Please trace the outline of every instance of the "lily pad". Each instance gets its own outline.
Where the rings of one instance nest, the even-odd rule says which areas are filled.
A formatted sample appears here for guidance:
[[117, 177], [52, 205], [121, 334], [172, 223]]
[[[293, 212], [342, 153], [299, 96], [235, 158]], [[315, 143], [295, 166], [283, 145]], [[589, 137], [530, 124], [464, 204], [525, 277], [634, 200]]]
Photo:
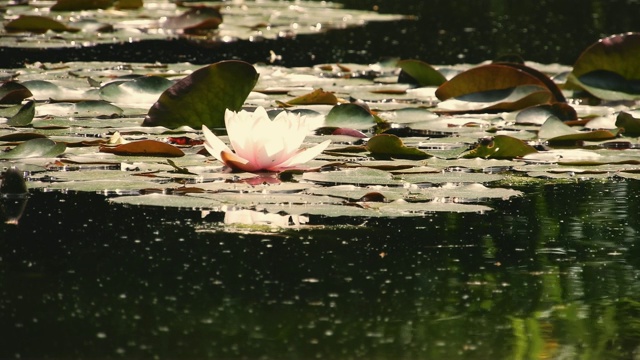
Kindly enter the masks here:
[[543, 86], [529, 84], [508, 88], [484, 91], [466, 94], [461, 96], [443, 101], [439, 103], [436, 110], [442, 112], [452, 112], [456, 113], [465, 112], [508, 111], [517, 110], [540, 104], [546, 104], [552, 102], [552, 94]]
[[19, 104], [25, 99], [33, 96], [30, 90], [23, 85], [15, 81], [9, 81], [4, 83], [0, 87], [0, 104]]
[[446, 78], [439, 72], [437, 70], [427, 63], [419, 60], [402, 60], [398, 61], [397, 65], [402, 71], [399, 77], [400, 80], [403, 72], [416, 82], [420, 87], [432, 86], [439, 86], [445, 82], [446, 82]]
[[568, 75], [568, 82], [585, 90], [597, 97], [606, 100], [633, 100], [640, 99], [640, 69], [637, 65], [637, 60], [640, 56], [640, 33], [626, 33], [614, 35], [601, 39], [586, 49], [574, 64], [572, 72]]
[[510, 159], [522, 157], [528, 154], [537, 152], [537, 150], [520, 139], [505, 135], [497, 135], [494, 137], [482, 139], [479, 143], [476, 148], [462, 156], [465, 158], [472, 158], [476, 157], [492, 159]]
[[336, 105], [338, 102], [338, 100], [334, 93], [325, 91], [321, 89], [316, 89], [309, 93], [302, 95], [281, 104], [286, 106], [299, 105], [321, 104], [330, 105]]
[[363, 129], [367, 129], [373, 127], [376, 123], [374, 116], [366, 109], [359, 105], [351, 103], [346, 104], [341, 104], [333, 107], [326, 116], [325, 121], [325, 126], [329, 127]]
[[85, 10], [102, 9], [106, 9], [112, 6], [115, 0], [57, 0], [50, 8], [51, 11], [74, 11]]
[[126, 81], [117, 81], [106, 84], [99, 91], [100, 96], [103, 100], [115, 103], [133, 104], [132, 103], [141, 104], [152, 103], [156, 101], [160, 95], [174, 84], [172, 81], [160, 76], [145, 76]]
[[[514, 88], [526, 85], [536, 85], [541, 87], [552, 93], [548, 87], [548, 82], [538, 77], [536, 73], [532, 73], [531, 69], [504, 64], [490, 64], [479, 66], [460, 73], [440, 86], [435, 93], [439, 100], [446, 100], [450, 98], [458, 98], [466, 95], [491, 91], [497, 91]], [[554, 99], [553, 93], [549, 99]]]
[[18, 18], [7, 23], [4, 27], [7, 32], [29, 32], [37, 34], [43, 34], [50, 30], [56, 32], [79, 32], [78, 28], [69, 27], [63, 23], [46, 16], [30, 15], [20, 15]]
[[41, 157], [47, 158], [51, 157], [55, 157], [61, 154], [65, 151], [66, 147], [65, 143], [58, 143], [47, 138], [34, 138], [36, 139], [29, 140], [17, 146], [8, 152], [0, 153], [0, 159], [19, 159]]
[[245, 62], [231, 60], [216, 63], [199, 69], [181, 80], [162, 93], [158, 101], [150, 108], [147, 116], [144, 120], [143, 126], [163, 126], [169, 128], [176, 128], [180, 126], [188, 126], [198, 129], [205, 125], [210, 128], [225, 128], [224, 117], [225, 109], [236, 111], [240, 110], [245, 100], [257, 82], [258, 74], [253, 66]]
[[374, 136], [368, 140], [366, 147], [369, 152], [375, 157], [408, 159], [419, 160], [425, 159], [432, 156], [418, 149], [405, 146], [401, 139], [395, 135], [385, 134], [380, 134]]
[[131, 156], [145, 156], [168, 157], [180, 157], [184, 156], [184, 152], [178, 148], [172, 145], [158, 141], [152, 140], [142, 140], [124, 144], [113, 147], [101, 147], [99, 151], [118, 155]]
[[166, 29], [180, 29], [188, 33], [192, 33], [203, 30], [217, 29], [223, 21], [220, 11], [220, 6], [209, 6], [200, 5], [196, 6], [193, 6], [179, 16], [169, 17], [161, 23], [161, 26]]
[[636, 137], [640, 136], [640, 118], [637, 118], [626, 112], [620, 112], [616, 119], [615, 125], [620, 129], [620, 133], [626, 136], [632, 137]]
[[547, 139], [550, 143], [557, 142], [584, 141], [601, 141], [615, 138], [617, 134], [617, 131], [603, 130], [587, 131], [587, 132], [574, 129], [567, 125], [555, 116], [550, 116], [540, 128], [537, 136], [541, 139]]
[[36, 106], [34, 101], [28, 101], [21, 107], [17, 114], [8, 119], [7, 124], [11, 126], [25, 126], [31, 123], [35, 115], [35, 110]]

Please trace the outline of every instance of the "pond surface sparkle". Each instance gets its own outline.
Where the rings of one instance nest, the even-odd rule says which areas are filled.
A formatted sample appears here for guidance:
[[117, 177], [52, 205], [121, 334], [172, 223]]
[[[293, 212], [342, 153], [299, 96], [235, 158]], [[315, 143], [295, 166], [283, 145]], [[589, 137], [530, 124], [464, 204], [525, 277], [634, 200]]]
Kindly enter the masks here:
[[222, 231], [223, 214], [213, 213], [202, 219], [201, 212], [109, 204], [103, 195], [85, 193], [33, 192], [19, 225], [0, 225], [0, 331], [3, 335], [0, 358], [246, 358], [516, 359], [555, 358], [626, 359], [637, 353], [640, 340], [640, 296], [637, 210], [640, 181], [538, 185], [526, 188], [525, 196], [513, 198], [489, 213], [436, 213], [419, 218], [389, 219], [316, 218], [314, 222], [330, 222], [333, 227], [258, 233]]

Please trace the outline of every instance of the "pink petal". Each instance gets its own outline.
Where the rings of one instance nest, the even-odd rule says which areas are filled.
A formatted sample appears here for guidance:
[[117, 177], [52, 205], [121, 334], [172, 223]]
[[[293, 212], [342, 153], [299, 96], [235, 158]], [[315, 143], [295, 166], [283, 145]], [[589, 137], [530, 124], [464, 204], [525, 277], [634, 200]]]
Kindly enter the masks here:
[[203, 124], [202, 130], [206, 140], [204, 146], [208, 152], [218, 160], [224, 162], [220, 154], [224, 151], [231, 152], [228, 146], [214, 134], [210, 130], [210, 129]]
[[290, 158], [279, 165], [278, 168], [282, 168], [293, 167], [307, 162], [311, 160], [323, 152], [327, 148], [331, 141], [332, 140], [327, 140], [313, 147], [302, 150]]

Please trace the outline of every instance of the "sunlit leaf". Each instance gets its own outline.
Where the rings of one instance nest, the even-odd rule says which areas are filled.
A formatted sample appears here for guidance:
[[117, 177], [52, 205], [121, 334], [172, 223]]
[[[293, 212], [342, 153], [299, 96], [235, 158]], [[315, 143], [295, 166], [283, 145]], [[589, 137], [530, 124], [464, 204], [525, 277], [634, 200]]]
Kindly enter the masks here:
[[[418, 85], [423, 87], [428, 86], [439, 86], [447, 80], [443, 75], [430, 65], [419, 60], [402, 60], [397, 62], [397, 65], [400, 69], [414, 80], [416, 81]], [[402, 77], [401, 73], [400, 77]]]
[[51, 6], [50, 11], [75, 11], [82, 10], [105, 9], [111, 7], [113, 4], [114, 0], [57, 0], [55, 4]]
[[8, 119], [7, 124], [11, 126], [25, 126], [31, 123], [35, 115], [35, 110], [36, 106], [34, 101], [28, 101], [21, 107], [17, 114]]
[[416, 148], [409, 147], [405, 146], [400, 138], [394, 135], [384, 134], [380, 134], [374, 136], [368, 140], [366, 147], [369, 152], [375, 157], [389, 158], [412, 159], [419, 160], [429, 158], [430, 155]]
[[448, 99], [439, 103], [436, 110], [443, 112], [454, 112], [458, 113], [462, 112], [495, 111], [510, 111], [517, 110], [541, 104], [546, 104], [552, 101], [552, 95], [545, 87], [538, 85], [523, 85], [517, 87], [494, 90], [490, 90], [466, 94], [455, 98]]
[[617, 131], [604, 130], [586, 131], [580, 131], [572, 128], [554, 116], [550, 116], [539, 129], [538, 136], [541, 139], [546, 139], [550, 142], [582, 141], [600, 141], [615, 138], [617, 134]]
[[0, 104], [19, 104], [25, 99], [33, 96], [30, 90], [23, 85], [17, 82], [13, 81], [9, 81], [4, 83], [0, 86]]
[[376, 124], [375, 118], [368, 110], [361, 106], [353, 103], [346, 104], [341, 104], [333, 107], [326, 116], [325, 121], [325, 126], [341, 128], [342, 127], [358, 129], [366, 129], [370, 128]]
[[632, 137], [636, 137], [640, 136], [640, 118], [637, 118], [626, 112], [620, 112], [616, 119], [615, 125], [619, 128], [621, 133], [626, 136]]
[[217, 29], [222, 22], [222, 17], [219, 6], [214, 7], [210, 6], [198, 5], [200, 6], [193, 6], [179, 16], [166, 18], [166, 20], [162, 22], [162, 27], [169, 29], [181, 29], [187, 32], [192, 32], [200, 30], [204, 30]]
[[321, 89], [315, 89], [315, 90], [307, 94], [302, 95], [295, 98], [287, 101], [284, 105], [301, 105], [318, 104], [335, 105], [338, 103], [338, 99], [336, 97], [332, 92], [328, 92]]
[[[476, 93], [505, 90], [527, 85], [536, 85], [552, 93], [548, 86], [547, 82], [532, 73], [531, 70], [517, 67], [511, 64], [489, 64], [472, 68], [457, 75], [450, 80], [441, 85], [436, 92], [436, 96], [441, 100], [446, 100], [450, 98], [455, 98]], [[549, 99], [554, 99], [553, 93]]]
[[537, 150], [523, 141], [522, 140], [505, 135], [497, 135], [494, 137], [482, 139], [479, 143], [476, 148], [462, 156], [465, 158], [471, 158], [475, 157], [495, 159], [511, 159], [520, 157], [537, 152]]
[[120, 82], [115, 82], [109, 83], [100, 88], [99, 94], [101, 98], [109, 102], [130, 104], [128, 103], [152, 103], [156, 101], [160, 95], [174, 84], [171, 80], [157, 76], [144, 76], [132, 80]]
[[640, 99], [640, 70], [637, 64], [637, 60], [640, 56], [640, 33], [625, 33], [611, 36], [601, 39], [587, 48], [576, 61], [568, 78], [569, 82], [579, 86], [598, 98], [609, 100], [633, 100]]
[[66, 147], [65, 143], [58, 143], [47, 138], [34, 138], [36, 139], [29, 140], [17, 146], [8, 152], [0, 153], [0, 159], [17, 159], [41, 157], [55, 157], [61, 154], [65, 151]]
[[4, 27], [7, 32], [29, 32], [39, 34], [45, 33], [50, 30], [56, 32], [77, 32], [79, 29], [71, 27], [49, 17], [34, 15], [21, 15], [20, 17], [7, 23]]
[[178, 148], [172, 145], [158, 141], [152, 140], [142, 140], [119, 145], [112, 147], [105, 146], [100, 148], [100, 152], [112, 153], [112, 154], [128, 156], [144, 156], [167, 157], [179, 157], [184, 156], [184, 152]]
[[515, 122], [519, 124], [530, 124], [541, 125], [551, 116], [555, 116], [562, 120], [573, 120], [577, 119], [577, 114], [574, 108], [567, 104], [557, 102], [552, 104], [545, 104], [529, 107], [521, 110], [515, 114]]
[[163, 126], [169, 128], [175, 128], [184, 125], [199, 129], [203, 124], [210, 128], [225, 128], [224, 115], [225, 109], [236, 111], [240, 110], [245, 100], [257, 82], [258, 74], [253, 66], [245, 62], [239, 61], [223, 61], [199, 69], [178, 82], [162, 93], [159, 99], [149, 110], [148, 114], [143, 123], [144, 126]]

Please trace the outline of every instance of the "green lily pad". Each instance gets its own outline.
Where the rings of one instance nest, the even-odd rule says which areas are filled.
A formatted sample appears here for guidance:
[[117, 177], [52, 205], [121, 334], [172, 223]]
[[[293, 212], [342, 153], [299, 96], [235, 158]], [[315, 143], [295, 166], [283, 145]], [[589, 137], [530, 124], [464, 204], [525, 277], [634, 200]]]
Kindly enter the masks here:
[[19, 104], [25, 99], [33, 96], [30, 90], [23, 85], [17, 82], [13, 81], [9, 81], [4, 83], [0, 86], [0, 104]]
[[307, 172], [303, 174], [303, 179], [307, 181], [328, 185], [351, 184], [361, 186], [376, 185], [397, 186], [401, 186], [403, 182], [394, 178], [389, 172], [370, 168], [361, 167], [361, 168], [346, 169], [338, 171], [318, 172]]
[[106, 9], [112, 6], [115, 0], [57, 0], [50, 8], [51, 11], [74, 11], [85, 10], [102, 9]]
[[626, 136], [632, 137], [636, 137], [640, 136], [640, 119], [635, 117], [630, 114], [626, 112], [620, 112], [616, 119], [615, 125], [619, 128], [621, 133]]
[[[446, 82], [446, 78], [439, 72], [437, 70], [427, 63], [419, 60], [402, 60], [397, 62], [397, 66], [407, 75], [417, 82], [418, 85], [422, 87], [433, 86], [439, 86], [445, 82]], [[401, 73], [400, 77], [402, 77]]]
[[144, 120], [143, 126], [163, 126], [169, 128], [176, 128], [182, 126], [188, 126], [198, 129], [205, 125], [210, 128], [225, 128], [224, 115], [226, 108], [235, 111], [240, 110], [245, 100], [257, 82], [258, 74], [253, 66], [245, 62], [232, 60], [219, 62], [199, 69], [178, 82], [162, 93], [158, 101], [150, 108], [147, 116]]
[[190, 7], [188, 10], [178, 16], [170, 17], [163, 21], [161, 26], [166, 29], [181, 29], [188, 33], [192, 33], [203, 30], [217, 29], [223, 21], [219, 6], [209, 6], [199, 5]]
[[28, 101], [21, 107], [17, 114], [8, 119], [7, 124], [11, 126], [25, 126], [31, 123], [35, 115], [35, 110], [36, 106], [34, 101]]
[[558, 102], [551, 104], [545, 104], [529, 107], [521, 110], [514, 114], [515, 122], [518, 124], [528, 124], [541, 125], [551, 116], [555, 116], [562, 120], [577, 120], [577, 114], [574, 108], [567, 104]]
[[568, 77], [568, 82], [585, 90], [597, 97], [606, 100], [633, 100], [640, 99], [640, 69], [637, 65], [637, 60], [640, 56], [640, 33], [627, 33], [606, 37], [591, 45], [583, 52], [575, 63], [572, 71]]
[[367, 143], [366, 148], [374, 157], [389, 158], [395, 158], [419, 160], [425, 159], [432, 156], [418, 149], [405, 146], [401, 139], [395, 135], [385, 134], [380, 134], [372, 137]]
[[0, 159], [19, 159], [41, 157], [55, 157], [61, 154], [65, 151], [66, 147], [65, 143], [58, 143], [47, 138], [34, 138], [36, 139], [29, 140], [17, 146], [8, 152], [0, 153]]
[[123, 115], [123, 109], [108, 102], [103, 100], [88, 100], [75, 103], [62, 102], [58, 103], [45, 104], [38, 106], [38, 115], [45, 115], [76, 118], [80, 117], [111, 118]]
[[49, 17], [34, 15], [20, 15], [18, 18], [7, 23], [4, 27], [7, 32], [29, 32], [39, 34], [43, 34], [50, 30], [56, 32], [78, 32], [79, 29], [71, 27]]
[[340, 104], [333, 107], [326, 116], [325, 121], [325, 126], [330, 127], [360, 129], [367, 129], [373, 127], [376, 123], [375, 117], [366, 109], [359, 105], [351, 103], [346, 104]]
[[585, 141], [601, 141], [615, 138], [618, 131], [602, 130], [588, 131], [588, 132], [576, 130], [567, 125], [555, 116], [551, 116], [543, 124], [538, 132], [538, 137], [541, 139], [547, 139], [549, 143], [558, 142]]
[[528, 154], [537, 152], [537, 150], [520, 139], [505, 135], [497, 135], [494, 137], [482, 139], [479, 143], [476, 148], [462, 156], [465, 158], [472, 158], [476, 157], [492, 159], [510, 159], [522, 157]]
[[160, 95], [174, 84], [171, 80], [158, 76], [144, 76], [126, 81], [117, 81], [104, 85], [99, 92], [100, 96], [103, 100], [115, 103], [141, 103], [145, 102], [152, 103], [156, 101]]

